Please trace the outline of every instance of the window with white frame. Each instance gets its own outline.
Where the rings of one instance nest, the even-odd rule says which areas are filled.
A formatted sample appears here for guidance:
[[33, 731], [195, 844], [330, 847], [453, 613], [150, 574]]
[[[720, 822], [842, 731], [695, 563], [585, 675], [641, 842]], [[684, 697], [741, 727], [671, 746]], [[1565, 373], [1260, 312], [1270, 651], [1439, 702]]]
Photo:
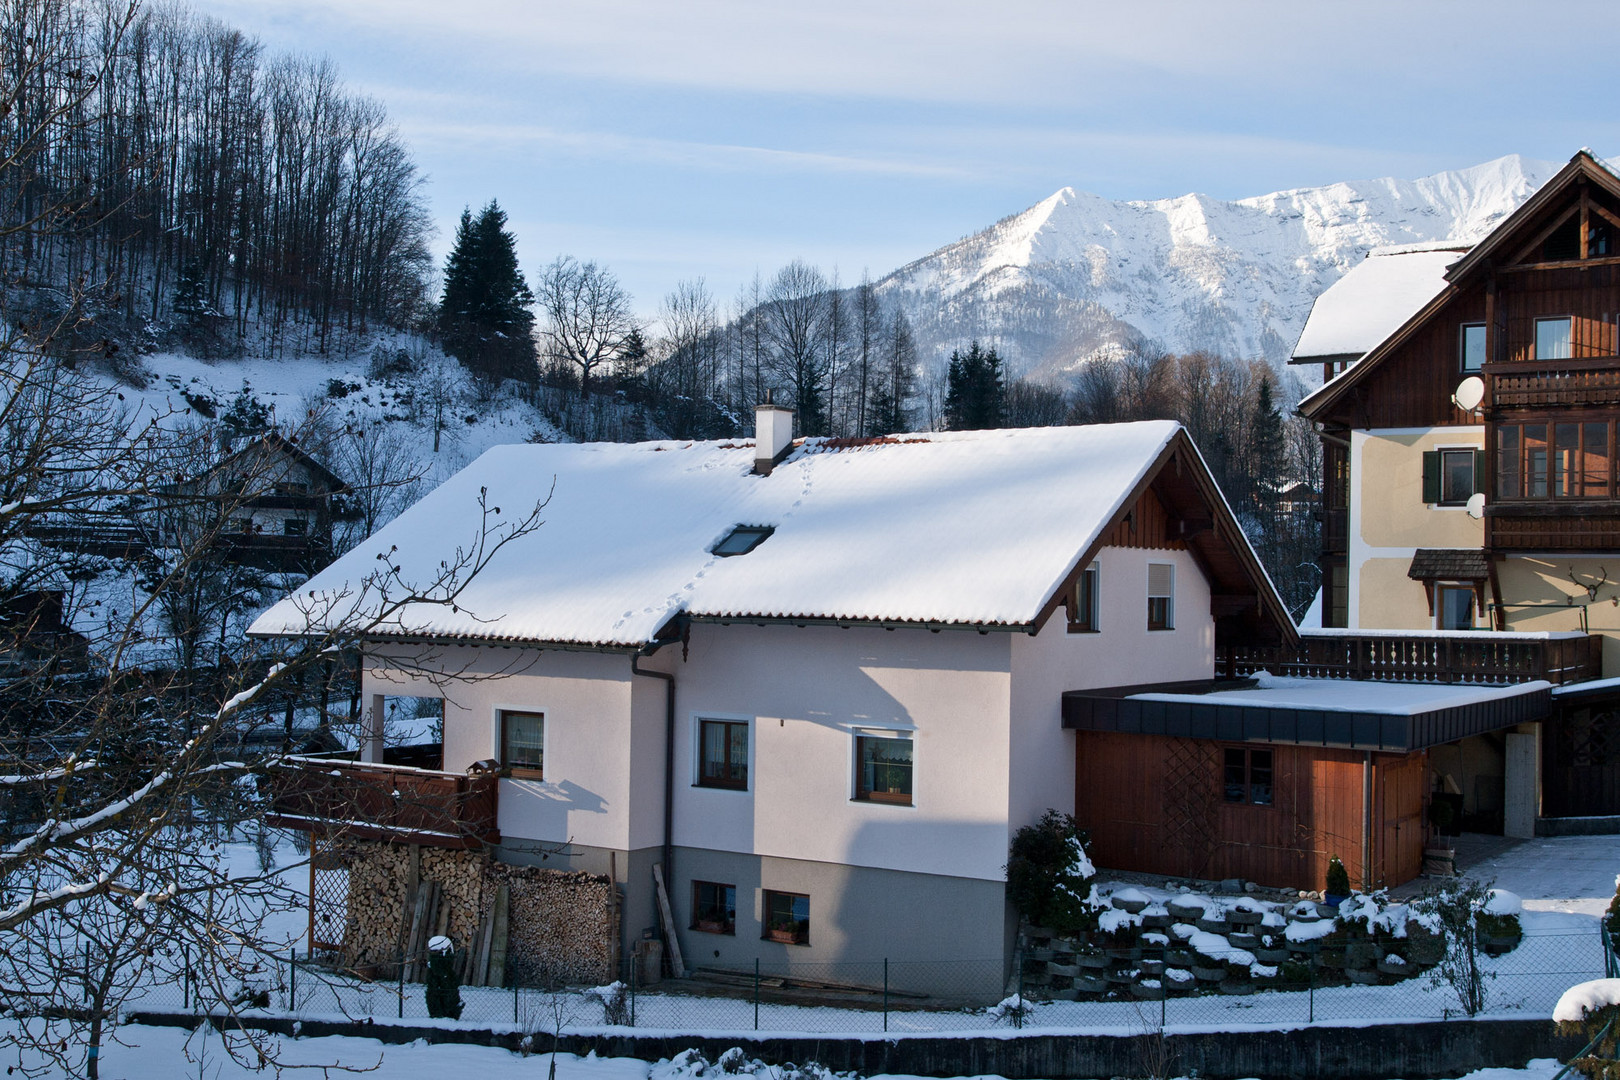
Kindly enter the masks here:
[[1535, 319], [1535, 360], [1569, 359], [1572, 355], [1572, 319], [1567, 317]]
[[895, 731], [862, 731], [855, 734], [856, 789], [855, 799], [911, 806], [913, 800], [913, 741], [909, 732]]
[[748, 786], [749, 724], [744, 720], [700, 718], [698, 722], [698, 765], [697, 786], [741, 790], [746, 790]]
[[1174, 564], [1148, 563], [1147, 614], [1148, 627], [1150, 631], [1174, 629]]
[[1466, 373], [1473, 373], [1481, 371], [1486, 359], [1486, 327], [1484, 323], [1462, 325], [1460, 329], [1459, 352], [1460, 370]]
[[504, 772], [513, 777], [532, 779], [544, 779], [544, 713], [502, 710], [500, 714], [501, 744], [501, 765]]
[[1082, 571], [1076, 582], [1073, 613], [1073, 619], [1069, 628], [1073, 632], [1095, 632], [1099, 630], [1100, 597], [1099, 588], [1099, 568], [1095, 562]]

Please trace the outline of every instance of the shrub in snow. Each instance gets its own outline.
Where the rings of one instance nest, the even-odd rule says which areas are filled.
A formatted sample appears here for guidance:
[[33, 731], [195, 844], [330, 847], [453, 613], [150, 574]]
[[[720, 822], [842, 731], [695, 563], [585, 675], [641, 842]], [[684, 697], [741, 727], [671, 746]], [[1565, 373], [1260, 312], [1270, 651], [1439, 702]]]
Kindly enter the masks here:
[[455, 952], [449, 939], [441, 936], [435, 936], [430, 942], [426, 978], [426, 1004], [430, 1017], [459, 1019], [464, 1005], [459, 994], [459, 979], [455, 963]]
[[[1484, 969], [1480, 954], [1480, 929], [1478, 922], [1490, 896], [1490, 884], [1465, 880], [1447, 885], [1416, 902], [1413, 906], [1419, 919], [1437, 930], [1441, 952], [1430, 974], [1430, 984], [1436, 988], [1448, 988], [1454, 993], [1464, 1014], [1474, 1016], [1485, 1008], [1488, 982], [1495, 978], [1495, 973]], [[1408, 953], [1416, 960], [1416, 955], [1409, 944]]]
[[1510, 951], [1518, 945], [1523, 937], [1520, 915], [1523, 903], [1517, 895], [1505, 890], [1492, 889], [1487, 895], [1475, 919], [1478, 934], [1486, 951], [1496, 955]]
[[1049, 927], [1062, 937], [1093, 928], [1098, 912], [1107, 906], [1094, 892], [1095, 869], [1085, 849], [1085, 838], [1072, 816], [1053, 809], [1048, 811], [1037, 824], [1021, 828], [1013, 837], [1006, 866], [1008, 898], [1023, 918], [1034, 925]]
[[1620, 1021], [1620, 978], [1591, 981], [1574, 986], [1563, 994], [1554, 1010], [1553, 1017], [1558, 1034], [1595, 1040], [1588, 1053], [1569, 1062], [1569, 1067], [1590, 1080], [1620, 1080]]
[[628, 988], [621, 980], [607, 985], [594, 987], [585, 992], [585, 996], [596, 999], [602, 1006], [604, 1013], [604, 1023], [615, 1026], [626, 1026], [629, 1022], [629, 1011]]
[[1016, 994], [1006, 998], [985, 1010], [985, 1016], [995, 1023], [1005, 1023], [1019, 1028], [1027, 1021], [1033, 1010], [1033, 1006], [1020, 995]]

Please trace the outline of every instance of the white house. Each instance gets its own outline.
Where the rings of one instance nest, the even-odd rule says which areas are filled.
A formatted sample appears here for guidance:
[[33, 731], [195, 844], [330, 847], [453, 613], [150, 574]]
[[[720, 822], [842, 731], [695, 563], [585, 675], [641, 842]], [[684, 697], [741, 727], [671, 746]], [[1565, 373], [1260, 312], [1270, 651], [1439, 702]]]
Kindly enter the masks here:
[[[1211, 681], [1218, 641], [1292, 639], [1291, 621], [1188, 437], [1172, 422], [790, 442], [791, 413], [762, 405], [758, 441], [496, 447], [261, 618], [254, 634], [294, 634], [364, 615], [376, 595], [358, 585], [383, 564], [407, 580], [426, 580], [479, 540], [479, 497], [508, 516], [545, 499], [544, 525], [502, 548], [450, 606], [411, 606], [366, 640], [364, 691], [377, 718], [391, 695], [444, 698], [443, 770], [456, 774], [488, 758], [500, 763], [497, 858], [615, 874], [625, 893], [625, 938], [660, 925], [652, 867], [662, 864], [679, 947], [691, 966], [751, 967], [755, 958], [830, 961], [982, 960], [1001, 980], [1015, 929], [1003, 893], [1009, 836], [1050, 808], [1075, 808], [1076, 737], [1062, 726], [1062, 693], [1076, 689]], [[381, 730], [372, 728], [363, 757], [383, 757]]]

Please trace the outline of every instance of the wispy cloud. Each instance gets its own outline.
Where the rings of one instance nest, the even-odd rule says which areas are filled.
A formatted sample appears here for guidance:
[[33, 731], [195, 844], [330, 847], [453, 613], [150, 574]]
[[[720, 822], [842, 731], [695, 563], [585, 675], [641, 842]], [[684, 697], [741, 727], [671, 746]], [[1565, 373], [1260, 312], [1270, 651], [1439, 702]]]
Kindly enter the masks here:
[[710, 143], [636, 136], [610, 132], [568, 131], [528, 123], [467, 123], [431, 120], [409, 120], [402, 127], [412, 142], [480, 146], [490, 149], [530, 145], [590, 158], [603, 158], [646, 164], [660, 163], [688, 168], [721, 171], [858, 173], [862, 174], [964, 179], [973, 173], [958, 166], [909, 160], [754, 146]]

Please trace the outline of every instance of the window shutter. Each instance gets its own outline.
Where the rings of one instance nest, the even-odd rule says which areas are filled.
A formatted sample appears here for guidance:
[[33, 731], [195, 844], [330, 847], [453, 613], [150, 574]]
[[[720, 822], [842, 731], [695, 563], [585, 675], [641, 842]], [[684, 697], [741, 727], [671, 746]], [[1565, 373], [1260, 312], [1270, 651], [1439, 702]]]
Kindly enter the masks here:
[[1150, 563], [1148, 567], [1148, 595], [1155, 597], [1167, 597], [1173, 594], [1173, 566], [1169, 564]]
[[1474, 454], [1473, 493], [1477, 494], [1485, 492], [1486, 476], [1486, 451], [1477, 449]]
[[1422, 454], [1422, 501], [1427, 504], [1438, 504], [1441, 500], [1441, 456], [1439, 451], [1429, 451]]

